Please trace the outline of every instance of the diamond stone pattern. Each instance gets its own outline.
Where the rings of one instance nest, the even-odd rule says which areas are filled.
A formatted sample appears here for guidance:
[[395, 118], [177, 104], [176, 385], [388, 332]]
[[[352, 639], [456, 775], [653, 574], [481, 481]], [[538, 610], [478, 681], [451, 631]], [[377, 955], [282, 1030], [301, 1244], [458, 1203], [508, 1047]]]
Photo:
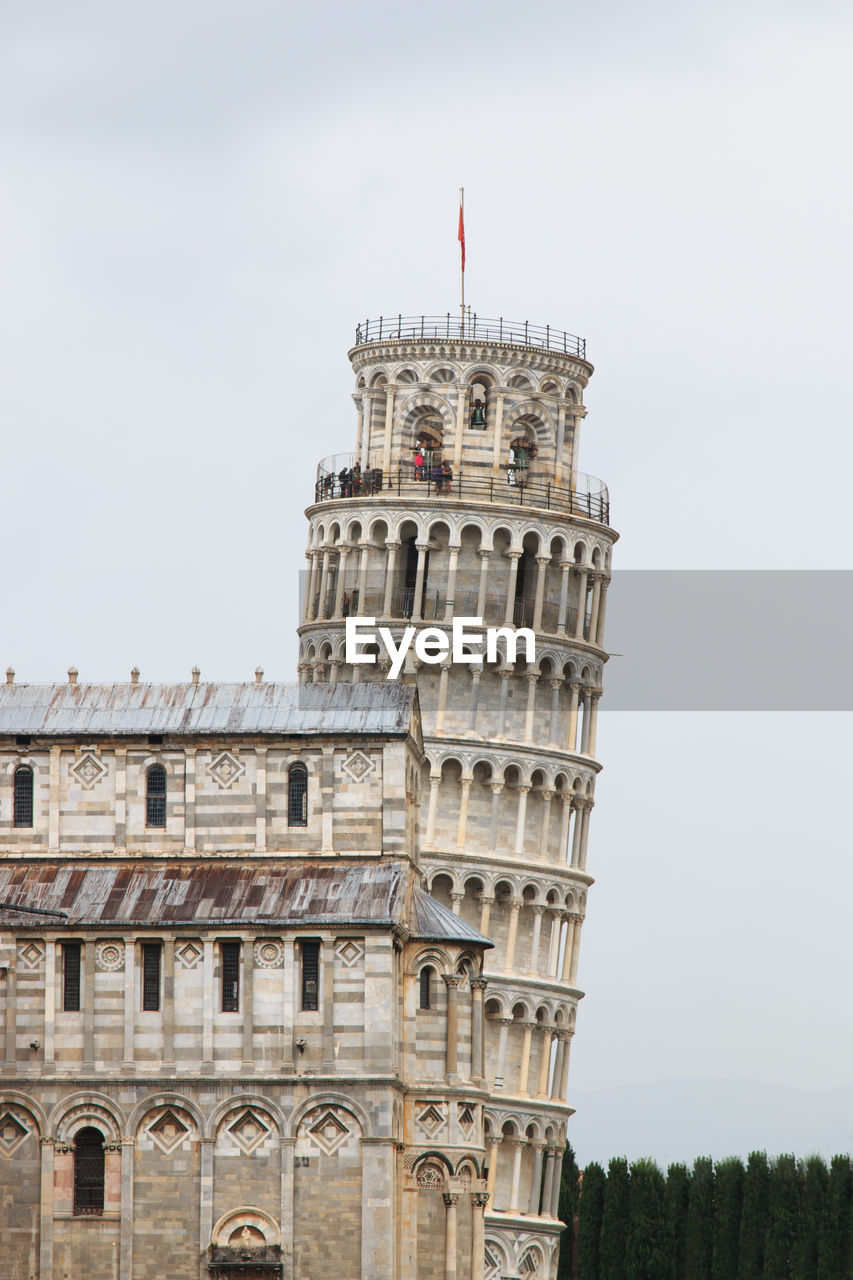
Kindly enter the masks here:
[[209, 765], [208, 771], [221, 790], [230, 789], [246, 772], [245, 767], [234, 754], [228, 751], [222, 751], [216, 755]]
[[176, 1150], [191, 1133], [189, 1126], [170, 1109], [166, 1109], [160, 1116], [149, 1125], [147, 1131], [154, 1142], [165, 1154], [170, 1155]]
[[444, 1125], [444, 1116], [442, 1110], [434, 1104], [429, 1104], [417, 1117], [418, 1124], [429, 1137], [433, 1137]]
[[340, 1148], [350, 1135], [351, 1131], [330, 1107], [323, 1111], [320, 1116], [308, 1130], [308, 1135], [312, 1142], [327, 1155], [332, 1155]]
[[228, 1132], [240, 1149], [246, 1154], [250, 1154], [260, 1146], [270, 1134], [270, 1126], [251, 1108], [246, 1108], [228, 1127]]
[[38, 967], [44, 955], [44, 949], [42, 944], [32, 941], [18, 947], [18, 960], [28, 969], [34, 969]]
[[360, 750], [356, 750], [343, 760], [340, 768], [356, 783], [362, 782], [374, 772], [376, 768], [375, 762]]
[[183, 946], [179, 946], [176, 951], [176, 955], [183, 967], [190, 970], [195, 968], [201, 959], [203, 954], [201, 947], [191, 941], [187, 941]]
[[14, 1153], [29, 1134], [30, 1130], [19, 1116], [13, 1113], [11, 1109], [6, 1109], [0, 1117], [0, 1154], [9, 1157]]
[[351, 968], [357, 964], [364, 954], [364, 948], [353, 940], [347, 940], [336, 947], [336, 955], [346, 967]]
[[108, 771], [102, 761], [92, 752], [86, 752], [70, 766], [69, 771], [85, 790], [90, 790], [102, 780]]

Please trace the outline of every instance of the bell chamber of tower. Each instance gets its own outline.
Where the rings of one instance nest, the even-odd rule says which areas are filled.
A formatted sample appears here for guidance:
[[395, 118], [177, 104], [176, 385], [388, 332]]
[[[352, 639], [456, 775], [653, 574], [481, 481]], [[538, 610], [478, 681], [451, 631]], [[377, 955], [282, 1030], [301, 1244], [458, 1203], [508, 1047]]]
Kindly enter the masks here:
[[347, 616], [372, 617], [398, 639], [407, 625], [449, 632], [454, 618], [481, 618], [484, 626], [527, 627], [535, 633], [535, 660], [501, 647], [494, 660], [478, 664], [424, 663], [410, 649], [401, 678], [417, 682], [427, 760], [421, 781], [421, 864], [430, 894], [492, 940], [485, 971], [488, 1208], [486, 1213], [485, 1276], [556, 1274], [560, 1165], [566, 1136], [569, 1053], [581, 991], [578, 985], [579, 946], [590, 884], [587, 851], [597, 772], [596, 723], [603, 674], [605, 607], [614, 541], [606, 486], [578, 469], [584, 392], [593, 370], [581, 340], [557, 330], [497, 321], [397, 317], [360, 324], [352, 350], [357, 418], [354, 450], [321, 460], [308, 516], [307, 583], [299, 635], [299, 680], [304, 683], [386, 680], [390, 664], [383, 652], [372, 665], [346, 663], [345, 630]]

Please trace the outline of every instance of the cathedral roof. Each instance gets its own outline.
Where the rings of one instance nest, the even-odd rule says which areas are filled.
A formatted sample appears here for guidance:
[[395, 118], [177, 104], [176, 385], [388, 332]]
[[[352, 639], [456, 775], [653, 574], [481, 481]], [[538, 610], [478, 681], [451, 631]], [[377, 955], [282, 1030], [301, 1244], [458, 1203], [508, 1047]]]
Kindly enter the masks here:
[[495, 946], [487, 938], [457, 915], [419, 888], [415, 888], [413, 898], [412, 922], [413, 936], [430, 941], [446, 941], [469, 942], [488, 947]]
[[267, 683], [131, 684], [0, 684], [0, 734], [44, 736], [103, 736], [146, 734], [192, 735], [287, 734], [335, 734], [420, 735], [414, 688], [410, 684], [388, 681], [379, 683], [308, 685]]

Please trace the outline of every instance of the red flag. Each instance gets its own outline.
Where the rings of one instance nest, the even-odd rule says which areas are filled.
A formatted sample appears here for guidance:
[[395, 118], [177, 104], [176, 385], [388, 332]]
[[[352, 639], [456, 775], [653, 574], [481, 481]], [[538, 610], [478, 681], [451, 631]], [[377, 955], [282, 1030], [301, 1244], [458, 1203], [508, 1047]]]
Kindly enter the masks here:
[[461, 247], [461, 268], [464, 273], [465, 267], [465, 237], [463, 213], [463, 207], [460, 201], [458, 228], [458, 237]]

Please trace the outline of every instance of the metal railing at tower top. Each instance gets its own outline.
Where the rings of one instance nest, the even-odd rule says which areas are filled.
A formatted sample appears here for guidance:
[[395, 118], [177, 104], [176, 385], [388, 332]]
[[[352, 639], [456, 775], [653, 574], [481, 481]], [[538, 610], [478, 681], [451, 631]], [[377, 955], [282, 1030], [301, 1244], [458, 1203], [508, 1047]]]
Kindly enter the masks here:
[[337, 454], [324, 459], [318, 464], [314, 501], [320, 503], [342, 500], [386, 500], [394, 496], [417, 501], [428, 500], [439, 504], [452, 501], [487, 502], [499, 505], [524, 506], [584, 517], [608, 526], [610, 522], [609, 492], [603, 481], [582, 473], [573, 473], [571, 486], [561, 486], [535, 474], [505, 466], [497, 476], [489, 469], [477, 467], [463, 468], [448, 475], [424, 469], [422, 474], [417, 473], [412, 463], [404, 463], [392, 469], [386, 476], [378, 466], [357, 467], [354, 455]]
[[377, 319], [363, 321], [356, 326], [355, 346], [381, 341], [450, 339], [499, 342], [557, 352], [586, 359], [586, 340], [548, 325], [543, 326], [497, 318], [484, 318], [472, 313], [464, 319], [451, 313], [441, 316], [382, 316]]

